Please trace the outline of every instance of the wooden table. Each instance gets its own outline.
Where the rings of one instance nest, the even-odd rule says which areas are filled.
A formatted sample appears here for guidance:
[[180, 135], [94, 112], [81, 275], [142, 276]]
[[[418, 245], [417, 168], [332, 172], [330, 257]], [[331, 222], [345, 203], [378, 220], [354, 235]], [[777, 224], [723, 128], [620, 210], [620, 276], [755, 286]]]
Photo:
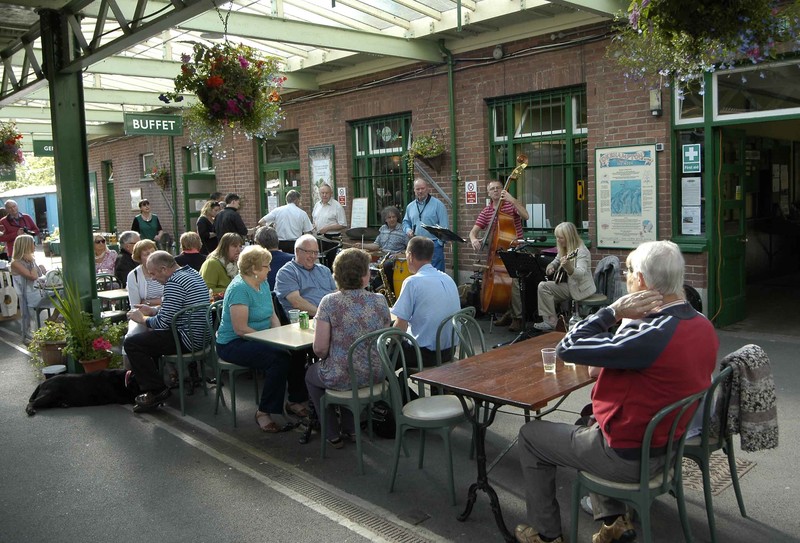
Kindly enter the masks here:
[[[555, 347], [565, 334], [558, 332], [551, 332], [520, 342], [495, 349], [463, 360], [457, 361], [411, 375], [412, 379], [434, 386], [441, 387], [454, 394], [460, 399], [466, 415], [474, 427], [476, 436], [477, 481], [470, 486], [465, 510], [457, 519], [464, 522], [469, 516], [477, 498], [477, 491], [481, 490], [488, 494], [497, 525], [506, 541], [515, 542], [514, 536], [507, 528], [504, 522], [497, 494], [489, 482], [486, 464], [485, 437], [487, 428], [493, 423], [497, 410], [505, 404], [525, 409], [540, 410], [548, 405], [550, 401], [558, 400], [555, 406], [536, 416], [541, 417], [557, 408], [571, 392], [590, 384], [595, 380], [589, 377], [587, 366], [565, 367], [559, 359], [556, 374], [546, 374], [543, 369], [540, 350], [546, 347]], [[466, 398], [471, 398], [475, 403], [475, 408], [472, 412], [467, 406]]]
[[245, 339], [267, 343], [276, 347], [296, 351], [307, 349], [312, 346], [315, 332], [314, 328], [304, 329], [300, 329], [299, 323], [291, 323], [291, 324], [250, 333], [244, 336]]

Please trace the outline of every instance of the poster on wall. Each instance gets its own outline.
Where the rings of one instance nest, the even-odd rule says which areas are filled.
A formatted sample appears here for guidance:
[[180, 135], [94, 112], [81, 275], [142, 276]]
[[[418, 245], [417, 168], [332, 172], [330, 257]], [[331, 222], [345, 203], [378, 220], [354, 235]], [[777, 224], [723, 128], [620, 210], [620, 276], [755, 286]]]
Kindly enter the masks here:
[[657, 240], [657, 170], [655, 145], [650, 145], [628, 146], [596, 149], [595, 155], [597, 236], [597, 245], [601, 248], [636, 248], [641, 242]]
[[135, 189], [130, 189], [131, 209], [133, 211], [138, 211], [139, 209], [138, 205], [142, 198], [142, 191], [140, 187]]
[[326, 184], [330, 186], [335, 193], [334, 162], [334, 145], [323, 145], [321, 146], [309, 147], [308, 151], [309, 159], [310, 175], [312, 190], [312, 209], [320, 201], [319, 188], [322, 184]]

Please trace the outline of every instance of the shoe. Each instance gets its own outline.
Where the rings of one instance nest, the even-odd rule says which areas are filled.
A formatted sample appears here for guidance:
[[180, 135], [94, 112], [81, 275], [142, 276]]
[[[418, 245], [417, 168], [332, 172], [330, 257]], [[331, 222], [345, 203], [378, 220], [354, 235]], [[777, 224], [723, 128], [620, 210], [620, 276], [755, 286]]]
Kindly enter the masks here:
[[510, 312], [506, 312], [498, 319], [494, 320], [494, 325], [502, 327], [507, 326], [512, 323], [513, 320], [511, 316]]
[[176, 372], [170, 372], [168, 379], [168, 388], [173, 390], [179, 388], [179, 382], [178, 373]]
[[336, 437], [338, 438], [331, 439], [327, 439], [327, 443], [332, 447], [335, 449], [342, 449], [344, 446], [344, 442], [341, 437]]
[[512, 319], [512, 321], [509, 327], [509, 331], [512, 332], [517, 332], [521, 331], [522, 327], [522, 320], [520, 319]]
[[[281, 430], [278, 424], [271, 420], [268, 414], [258, 411], [255, 414], [255, 422], [263, 432], [268, 433], [277, 433], [281, 431]], [[266, 418], [270, 420], [269, 424], [262, 425], [262, 420]]]
[[136, 396], [133, 411], [136, 413], [146, 412], [154, 409], [164, 402], [166, 399], [170, 397], [171, 393], [169, 388], [165, 388], [161, 392], [157, 393], [149, 392]]
[[534, 328], [541, 331], [550, 331], [554, 330], [555, 326], [546, 321], [541, 321], [543, 322], [536, 323], [534, 324]]
[[592, 504], [590, 496], [585, 496], [580, 500], [580, 504], [583, 511], [593, 516], [593, 511]]
[[[515, 537], [517, 542], [522, 543], [545, 543], [539, 534], [531, 527], [524, 524], [519, 524], [515, 530]], [[557, 536], [551, 543], [563, 543], [564, 541], [562, 536]]]
[[608, 526], [602, 524], [599, 532], [593, 535], [592, 539], [592, 543], [631, 543], [636, 541], [636, 533], [634, 528], [627, 515], [621, 515], [616, 519], [612, 525]]
[[352, 443], [356, 443], [356, 438], [355, 434], [351, 434], [350, 432], [343, 431], [341, 432], [340, 433], [340, 438], [344, 441], [348, 441]]
[[295, 403], [287, 402], [285, 405], [285, 409], [287, 413], [295, 416], [301, 418], [309, 418], [309, 412], [307, 408], [301, 403]]

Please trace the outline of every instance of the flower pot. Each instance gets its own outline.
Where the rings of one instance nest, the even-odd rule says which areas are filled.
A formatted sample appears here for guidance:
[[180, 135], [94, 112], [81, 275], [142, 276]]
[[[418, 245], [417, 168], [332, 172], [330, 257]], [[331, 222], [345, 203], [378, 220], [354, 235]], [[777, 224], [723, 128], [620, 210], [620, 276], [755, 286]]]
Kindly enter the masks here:
[[103, 369], [107, 369], [111, 360], [111, 355], [103, 358], [92, 360], [81, 360], [80, 363], [83, 367], [85, 373], [88, 373], [101, 370]]
[[59, 365], [64, 364], [62, 350], [66, 345], [66, 341], [45, 341], [41, 348], [41, 358], [46, 366]]
[[444, 160], [444, 153], [431, 157], [419, 157], [422, 162], [423, 162], [438, 173], [439, 173], [442, 167]]
[[44, 241], [43, 244], [43, 249], [45, 257], [49, 257], [48, 258], [52, 257], [52, 253], [50, 247], [50, 242], [48, 241]]

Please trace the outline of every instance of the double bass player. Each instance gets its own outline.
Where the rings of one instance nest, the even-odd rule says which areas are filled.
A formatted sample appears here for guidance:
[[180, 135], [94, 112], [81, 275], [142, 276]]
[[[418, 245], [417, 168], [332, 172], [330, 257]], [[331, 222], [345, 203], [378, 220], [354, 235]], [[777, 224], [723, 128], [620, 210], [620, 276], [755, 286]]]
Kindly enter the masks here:
[[[522, 220], [527, 220], [529, 215], [524, 205], [507, 191], [501, 180], [490, 180], [487, 184], [487, 190], [491, 203], [482, 210], [476, 219], [475, 224], [469, 234], [470, 242], [474, 250], [479, 251], [485, 243], [478, 237], [481, 232], [487, 230], [491, 233], [490, 225], [495, 215], [503, 214], [512, 218], [517, 240], [523, 237]], [[510, 325], [509, 331], [516, 332], [520, 330], [522, 321], [522, 305], [518, 279], [514, 278], [512, 283], [511, 298], [511, 307], [494, 323], [499, 326]]]

